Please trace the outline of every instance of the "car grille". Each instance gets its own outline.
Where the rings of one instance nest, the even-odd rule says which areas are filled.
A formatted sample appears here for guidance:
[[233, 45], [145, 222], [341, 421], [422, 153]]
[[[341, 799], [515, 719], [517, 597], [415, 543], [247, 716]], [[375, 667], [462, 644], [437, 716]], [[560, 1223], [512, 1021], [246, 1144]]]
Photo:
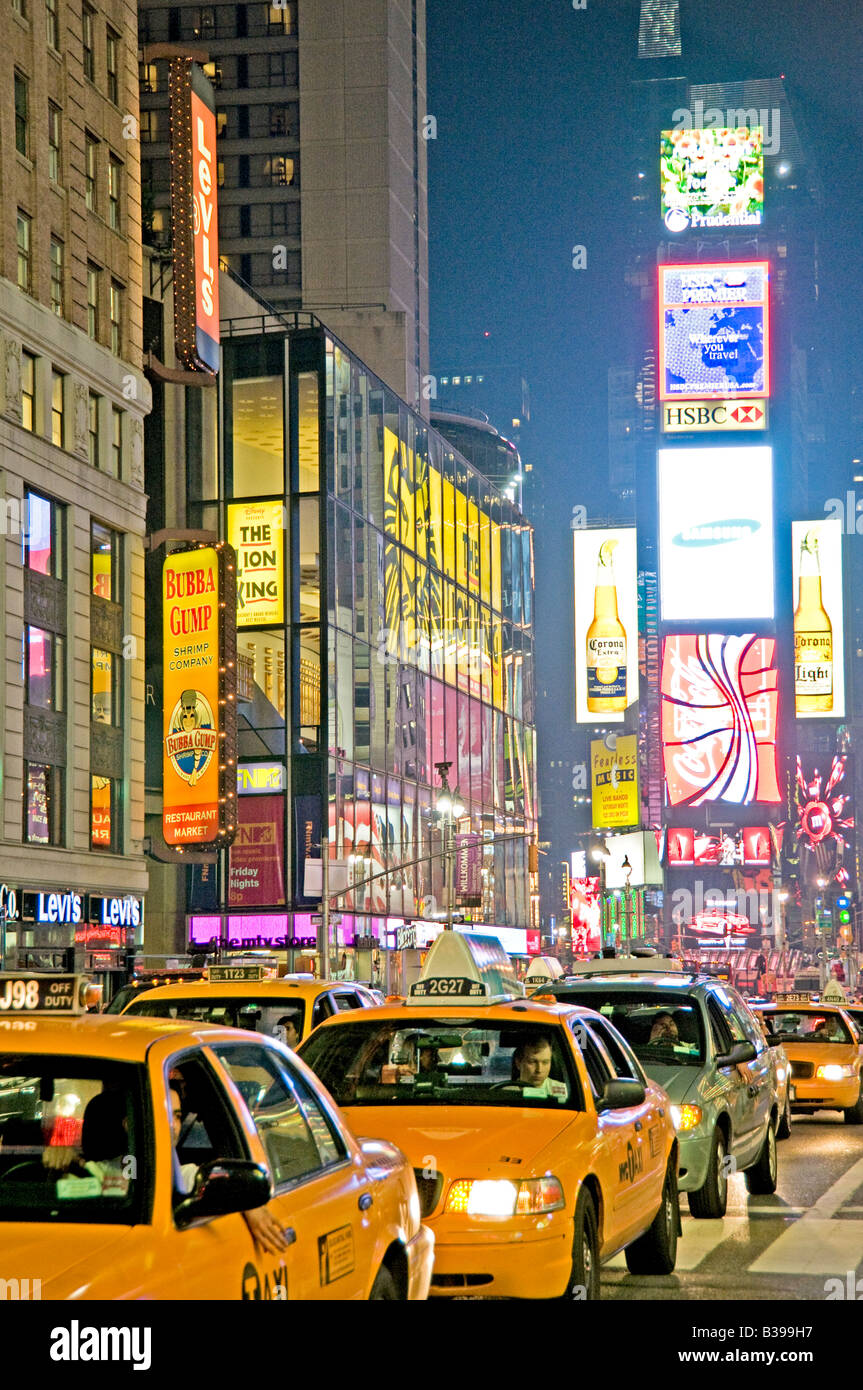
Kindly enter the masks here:
[[414, 1169], [420, 1202], [420, 1210], [422, 1218], [430, 1216], [438, 1204], [443, 1184], [443, 1176], [438, 1173], [431, 1177], [425, 1177], [422, 1169]]
[[813, 1077], [814, 1073], [814, 1064], [810, 1062], [798, 1061], [791, 1061], [791, 1074], [793, 1079], [809, 1079]]

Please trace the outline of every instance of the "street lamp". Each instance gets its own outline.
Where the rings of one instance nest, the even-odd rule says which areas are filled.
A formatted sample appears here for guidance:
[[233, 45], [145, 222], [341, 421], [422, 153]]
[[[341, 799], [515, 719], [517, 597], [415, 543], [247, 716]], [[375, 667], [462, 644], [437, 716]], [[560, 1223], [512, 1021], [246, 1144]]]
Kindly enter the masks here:
[[435, 762], [435, 769], [441, 781], [441, 790], [436, 800], [435, 808], [441, 820], [442, 842], [445, 876], [447, 888], [447, 920], [444, 929], [451, 931], [453, 927], [454, 867], [454, 824], [464, 813], [465, 808], [457, 789], [451, 791], [448, 781], [448, 774], [452, 765], [451, 761]]
[[603, 948], [607, 944], [606, 901], [606, 877], [607, 861], [612, 857], [605, 840], [597, 836], [591, 836], [588, 852], [591, 859], [599, 864], [601, 925], [601, 935]]

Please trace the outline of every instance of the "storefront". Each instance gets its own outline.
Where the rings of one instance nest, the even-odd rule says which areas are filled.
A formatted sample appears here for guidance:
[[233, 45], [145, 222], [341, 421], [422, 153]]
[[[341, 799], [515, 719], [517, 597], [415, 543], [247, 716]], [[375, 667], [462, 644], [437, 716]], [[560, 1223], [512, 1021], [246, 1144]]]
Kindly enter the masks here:
[[133, 895], [59, 891], [35, 887], [0, 884], [0, 955], [4, 968], [86, 972], [102, 982], [104, 998], [108, 999], [127, 978], [135, 950], [143, 940], [144, 900]]

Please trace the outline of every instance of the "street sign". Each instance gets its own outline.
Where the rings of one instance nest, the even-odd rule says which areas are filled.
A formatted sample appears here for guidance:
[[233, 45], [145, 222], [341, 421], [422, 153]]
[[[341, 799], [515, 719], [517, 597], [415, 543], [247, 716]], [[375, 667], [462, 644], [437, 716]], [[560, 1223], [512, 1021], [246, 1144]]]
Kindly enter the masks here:
[[[338, 926], [342, 924], [342, 915], [339, 913], [331, 913], [329, 916], [329, 924], [332, 926]], [[314, 926], [323, 926], [323, 916], [321, 913], [311, 914], [311, 924]]]

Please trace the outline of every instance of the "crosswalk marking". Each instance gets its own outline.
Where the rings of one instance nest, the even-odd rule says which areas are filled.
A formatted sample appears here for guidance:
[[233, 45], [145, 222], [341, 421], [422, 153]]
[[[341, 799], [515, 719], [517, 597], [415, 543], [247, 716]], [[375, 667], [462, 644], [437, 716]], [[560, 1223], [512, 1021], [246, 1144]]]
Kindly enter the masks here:
[[[694, 1270], [712, 1251], [726, 1239], [743, 1232], [748, 1225], [748, 1216], [727, 1216], [717, 1220], [692, 1220], [684, 1222], [684, 1235], [678, 1244], [676, 1270], [683, 1272]], [[622, 1252], [605, 1265], [605, 1269], [626, 1269], [625, 1258]]]
[[844, 1277], [848, 1270], [854, 1271], [863, 1259], [863, 1228], [859, 1222], [817, 1217], [809, 1220], [807, 1214], [779, 1235], [748, 1268], [747, 1273], [826, 1275]]

